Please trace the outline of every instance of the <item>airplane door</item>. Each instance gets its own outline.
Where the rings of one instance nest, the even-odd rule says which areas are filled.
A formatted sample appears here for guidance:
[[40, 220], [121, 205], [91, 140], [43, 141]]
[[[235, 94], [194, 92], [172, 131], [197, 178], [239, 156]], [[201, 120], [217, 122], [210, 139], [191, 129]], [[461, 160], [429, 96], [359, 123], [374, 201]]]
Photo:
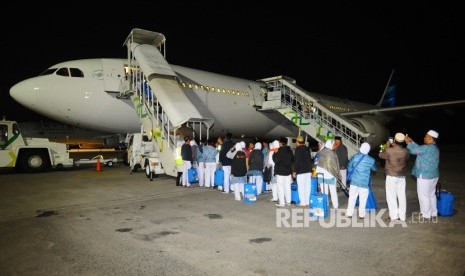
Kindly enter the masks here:
[[263, 103], [264, 99], [262, 95], [261, 94], [261, 89], [259, 85], [255, 83], [249, 83], [248, 87], [252, 90], [254, 102], [254, 106], [258, 106], [261, 107]]
[[102, 59], [103, 68], [104, 82], [104, 87], [106, 92], [120, 92], [119, 89], [125, 75], [124, 69], [124, 65], [122, 61], [117, 59]]

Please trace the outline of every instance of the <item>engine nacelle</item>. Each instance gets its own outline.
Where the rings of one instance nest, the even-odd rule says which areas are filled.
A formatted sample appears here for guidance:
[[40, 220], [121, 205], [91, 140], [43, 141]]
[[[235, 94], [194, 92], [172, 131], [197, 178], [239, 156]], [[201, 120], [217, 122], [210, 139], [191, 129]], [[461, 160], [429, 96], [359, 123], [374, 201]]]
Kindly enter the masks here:
[[367, 141], [370, 145], [372, 150], [377, 149], [379, 145], [383, 144], [388, 140], [390, 131], [382, 124], [380, 122], [370, 118], [363, 118], [359, 117], [357, 118], [352, 118], [350, 119], [353, 124], [357, 126], [361, 129], [367, 132], [371, 133]]

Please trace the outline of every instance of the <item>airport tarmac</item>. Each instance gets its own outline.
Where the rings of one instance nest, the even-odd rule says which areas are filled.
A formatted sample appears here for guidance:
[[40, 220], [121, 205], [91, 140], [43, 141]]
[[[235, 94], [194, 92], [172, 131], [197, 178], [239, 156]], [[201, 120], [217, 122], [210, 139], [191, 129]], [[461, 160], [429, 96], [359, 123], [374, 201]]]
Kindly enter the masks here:
[[[271, 194], [260, 195], [256, 203], [251, 204], [235, 201], [233, 195], [197, 187], [187, 188], [176, 187], [174, 178], [165, 176], [149, 181], [143, 172], [130, 175], [128, 166], [118, 165], [97, 173], [93, 166], [36, 174], [21, 174], [6, 170], [0, 172], [0, 275], [344, 275], [465, 275], [465, 216], [464, 212], [465, 146], [441, 146], [440, 179], [443, 187], [455, 194], [455, 214], [450, 217], [440, 217], [436, 220], [423, 221], [414, 215], [419, 210], [415, 178], [407, 178], [407, 213], [411, 215], [405, 224], [390, 224], [383, 219], [387, 217], [384, 184], [384, 171], [378, 162], [378, 172], [373, 175], [373, 188], [381, 218], [369, 215], [364, 221], [356, 218], [346, 222], [342, 215], [333, 211], [328, 219], [312, 221], [305, 220], [308, 210], [293, 205], [277, 209], [270, 200]], [[339, 197], [341, 212], [347, 205], [347, 197], [339, 191]], [[291, 214], [291, 219], [283, 220], [283, 215]]]

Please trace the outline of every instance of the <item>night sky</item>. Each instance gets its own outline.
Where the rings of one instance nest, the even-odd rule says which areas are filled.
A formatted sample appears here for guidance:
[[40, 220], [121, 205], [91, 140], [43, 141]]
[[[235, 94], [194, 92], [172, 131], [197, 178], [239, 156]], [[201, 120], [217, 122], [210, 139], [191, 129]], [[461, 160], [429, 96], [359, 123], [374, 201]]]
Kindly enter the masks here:
[[[461, 99], [465, 99], [463, 91], [465, 72], [465, 39], [463, 30], [464, 20], [462, 9], [450, 4], [409, 3], [391, 1], [387, 4], [323, 1], [317, 4], [310, 2], [304, 4], [287, 1], [275, 6], [269, 2], [241, 3], [235, 1], [231, 4], [212, 2], [216, 6], [198, 1], [192, 3], [160, 4], [155, 1], [151, 4], [139, 4], [135, 1], [119, 4], [88, 3], [72, 1], [59, 6], [50, 4], [9, 4], [1, 18], [3, 59], [1, 89], [0, 114], [19, 121], [32, 121], [44, 119], [39, 115], [20, 106], [9, 95], [10, 87], [21, 80], [37, 75], [53, 64], [67, 60], [89, 58], [125, 58], [127, 53], [123, 43], [132, 28], [140, 28], [163, 33], [167, 39], [167, 59], [170, 63], [254, 80], [279, 75], [285, 75], [295, 79], [306, 90], [374, 104], [380, 99], [392, 69], [396, 69], [398, 80], [397, 105], [402, 105]], [[457, 129], [445, 126], [465, 117], [464, 106], [418, 112], [419, 119], [413, 120], [401, 116], [388, 126], [393, 131], [404, 130], [419, 141], [428, 129], [435, 128], [444, 141], [452, 140]]]

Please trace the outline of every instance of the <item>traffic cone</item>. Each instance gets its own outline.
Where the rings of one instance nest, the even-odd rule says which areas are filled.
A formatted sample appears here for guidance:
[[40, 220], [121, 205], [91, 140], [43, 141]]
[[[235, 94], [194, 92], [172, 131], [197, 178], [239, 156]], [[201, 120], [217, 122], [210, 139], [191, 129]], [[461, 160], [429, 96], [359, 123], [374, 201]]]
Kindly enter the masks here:
[[99, 172], [101, 171], [101, 166], [100, 159], [97, 159], [96, 166], [96, 171]]

